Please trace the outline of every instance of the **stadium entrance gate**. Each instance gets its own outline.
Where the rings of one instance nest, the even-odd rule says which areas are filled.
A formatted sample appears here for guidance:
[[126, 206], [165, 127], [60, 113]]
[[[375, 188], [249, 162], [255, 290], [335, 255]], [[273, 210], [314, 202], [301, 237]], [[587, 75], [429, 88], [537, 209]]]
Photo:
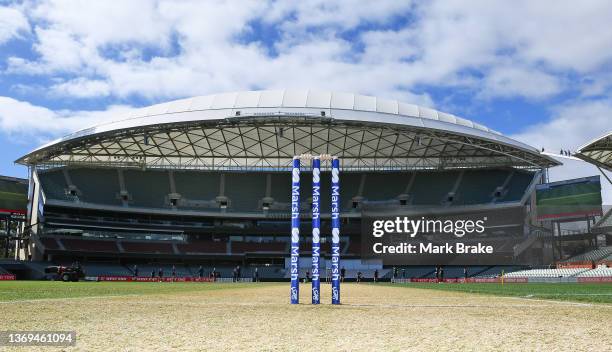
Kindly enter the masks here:
[[332, 304], [340, 304], [340, 272], [339, 268], [340, 252], [340, 228], [339, 169], [339, 161], [338, 157], [302, 155], [293, 157], [291, 197], [291, 264], [290, 268], [291, 280], [290, 296], [291, 304], [299, 304], [299, 263], [300, 219], [300, 159], [312, 160], [312, 201], [312, 305], [320, 303], [320, 234], [320, 203], [321, 199], [320, 188], [320, 171], [321, 159], [331, 159], [332, 168], [331, 193], [331, 223], [332, 229], [331, 262]]

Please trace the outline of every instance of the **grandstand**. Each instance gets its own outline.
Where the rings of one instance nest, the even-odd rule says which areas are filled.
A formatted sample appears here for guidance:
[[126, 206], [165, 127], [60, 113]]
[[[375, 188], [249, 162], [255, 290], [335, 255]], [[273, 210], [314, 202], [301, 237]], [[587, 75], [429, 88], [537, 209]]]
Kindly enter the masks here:
[[512, 278], [555, 278], [574, 277], [579, 275], [590, 270], [591, 269], [579, 268], [563, 268], [561, 269], [537, 269], [521, 270], [512, 272], [505, 274], [505, 277]]
[[[123, 172], [125, 182], [120, 182], [121, 172], [108, 169], [63, 168], [42, 171], [38, 174], [48, 205], [69, 206], [90, 204], [91, 207], [141, 208], [163, 210], [193, 210], [222, 212], [260, 213], [272, 209], [287, 213], [289, 209], [287, 199], [290, 175], [285, 172], [261, 172], [254, 174], [227, 172], [216, 173], [204, 171], [183, 171], [179, 173], [168, 171], [138, 171], [130, 170]], [[461, 172], [449, 171], [380, 172], [353, 173], [344, 175], [341, 196], [343, 210], [348, 211], [357, 208], [353, 203], [384, 202], [394, 202], [398, 205], [435, 206], [444, 204], [467, 205], [519, 202], [530, 184], [534, 181], [535, 173], [484, 169]], [[302, 193], [303, 209], [309, 208], [308, 179]], [[323, 183], [322, 193], [329, 189], [329, 184]], [[434, 190], [429, 187], [433, 181], [438, 187]], [[329, 179], [329, 174], [323, 173], [323, 180]], [[449, 199], [450, 193], [455, 194], [454, 199]], [[379, 187], [384, 182], [385, 188]]]
[[[111, 271], [124, 273], [137, 263], [142, 273], [155, 268], [181, 267], [180, 275], [192, 275], [199, 266], [229, 274], [232, 267], [240, 264], [247, 276], [257, 267], [262, 275], [281, 279], [285, 277], [290, 213], [290, 164], [293, 156], [303, 154], [328, 154], [340, 157], [342, 173], [341, 181], [342, 257], [347, 260], [360, 259], [362, 210], [369, 205], [416, 211], [463, 209], [487, 210], [508, 207], [529, 207], [534, 185], [545, 181], [545, 170], [560, 163], [536, 149], [476, 123], [453, 115], [401, 102], [352, 94], [311, 90], [281, 90], [227, 93], [179, 100], [147, 107], [111, 122], [79, 131], [40, 147], [16, 161], [31, 168], [33, 214], [29, 219], [29, 240], [19, 243], [18, 257], [57, 263], [78, 260], [95, 272]], [[302, 175], [301, 203], [303, 234], [309, 233], [310, 186], [311, 178], [309, 166], [305, 165]], [[548, 264], [554, 260], [540, 252], [545, 250], [544, 239], [537, 237], [528, 244], [537, 243], [525, 255], [533, 256], [534, 264]], [[329, 201], [322, 202], [322, 249], [324, 256], [329, 254]], [[434, 272], [431, 266], [404, 268], [407, 276], [424, 277]], [[391, 268], [379, 266], [347, 268], [349, 276], [358, 271], [369, 274], [376, 269], [388, 276]], [[329, 194], [330, 165], [323, 161], [321, 194]], [[491, 266], [470, 267], [471, 275], [495, 275], [501, 270]], [[308, 257], [311, 238], [302, 238], [302, 254]], [[462, 267], [448, 269], [448, 275], [462, 275]], [[505, 248], [510, 257], [517, 248]]]
[[567, 259], [563, 261], [568, 263], [575, 262], [596, 262], [602, 260], [608, 260], [612, 254], [612, 246], [605, 246], [607, 247], [602, 247], [598, 249], [592, 250], [576, 256]]
[[589, 268], [555, 268], [518, 270], [504, 274], [504, 278], [517, 278], [540, 279], [560, 279], [593, 278], [612, 277], [612, 268], [602, 265], [601, 265], [593, 269]]
[[612, 268], [604, 266], [598, 266], [597, 268], [590, 270], [584, 271], [575, 276], [579, 277], [612, 277]]

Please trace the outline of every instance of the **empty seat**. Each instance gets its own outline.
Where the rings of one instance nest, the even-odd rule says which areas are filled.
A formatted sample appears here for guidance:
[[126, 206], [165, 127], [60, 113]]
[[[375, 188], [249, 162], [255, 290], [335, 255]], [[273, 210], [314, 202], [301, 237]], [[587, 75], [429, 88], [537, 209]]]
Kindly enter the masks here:
[[221, 254], [225, 254], [227, 251], [227, 242], [222, 241], [202, 240], [194, 240], [184, 244], [178, 244], [177, 247], [179, 251], [185, 254], [212, 253]]
[[459, 205], [476, 204], [481, 204], [490, 203], [493, 199], [496, 188], [502, 186], [505, 180], [508, 176], [509, 172], [505, 170], [466, 170], [463, 175], [459, 186], [454, 196], [453, 204]]
[[266, 187], [266, 175], [263, 173], [225, 173], [225, 194], [230, 200], [229, 208], [233, 210], [247, 212], [260, 211], [260, 200], [264, 198]]
[[534, 178], [535, 173], [526, 171], [522, 171], [516, 170], [510, 179], [509, 183], [506, 187], [506, 195], [497, 201], [502, 202], [519, 201], [525, 193], [528, 186], [530, 185]]
[[381, 172], [379, 173], [367, 173], [363, 193], [364, 198], [369, 201], [379, 201], [396, 199], [401, 194], [404, 192], [413, 174], [403, 172], [399, 173], [393, 172]]
[[50, 249], [54, 250], [59, 249], [59, 246], [55, 238], [45, 237], [41, 238], [40, 239], [42, 243], [45, 247], [46, 249]]
[[612, 277], [612, 268], [609, 268], [604, 266], [600, 266], [596, 268], [591, 270], [584, 271], [577, 275], [579, 277]]
[[172, 254], [174, 253], [171, 243], [149, 242], [122, 242], [122, 246], [126, 252], [149, 253]]
[[412, 205], [440, 205], [445, 199], [448, 194], [452, 189], [459, 175], [457, 171], [451, 171], [449, 172], [420, 172], [416, 173], [415, 179], [409, 191], [409, 194], [412, 198]]
[[515, 278], [531, 277], [536, 278], [551, 278], [568, 277], [572, 277], [590, 269], [578, 268], [563, 268], [561, 269], [534, 269], [517, 271], [505, 274], [506, 277]]
[[[405, 205], [425, 206], [486, 204], [494, 200], [494, 191], [504, 183], [509, 173], [514, 172], [501, 197], [496, 198], [496, 202], [519, 201], [534, 178], [534, 173], [520, 170], [492, 169], [466, 170], [452, 200], [446, 198], [457, 183], [460, 171], [426, 171], [342, 172], [340, 178], [340, 202], [342, 211], [356, 211], [360, 202], [383, 202], [383, 206], [399, 204], [398, 196], [408, 193]], [[221, 208], [218, 202], [221, 191], [221, 172], [183, 171], [173, 171], [175, 191], [179, 196], [175, 205], [171, 204], [170, 174], [166, 171], [126, 169], [123, 173], [129, 206], [134, 207], [208, 211], [217, 211]], [[262, 212], [264, 199], [267, 195], [273, 199], [268, 206], [270, 212], [290, 213], [291, 191], [291, 176], [289, 172], [224, 172], [224, 195], [228, 200], [226, 212]], [[93, 204], [122, 206], [124, 202], [119, 199], [119, 176], [116, 169], [104, 169], [70, 168], [68, 173], [76, 188], [72, 196], [61, 169], [41, 171], [40, 176], [43, 189], [48, 198], [67, 201], [78, 200]], [[312, 185], [312, 172], [304, 171], [301, 178], [301, 208], [303, 212], [311, 211]], [[321, 213], [328, 213], [330, 209], [331, 173], [325, 170], [321, 175]], [[270, 190], [266, 189], [270, 176]], [[415, 181], [407, 188], [413, 176]]]
[[119, 180], [117, 170], [113, 169], [69, 169], [70, 177], [73, 183], [77, 188], [79, 192], [79, 200], [84, 202], [101, 204], [116, 205], [122, 205], [118, 195], [120, 191]]
[[89, 262], [82, 265], [87, 276], [131, 276], [133, 273], [124, 266], [120, 264], [104, 263], [97, 263]]
[[70, 201], [74, 200], [74, 198], [69, 197], [67, 193], [68, 187], [65, 180], [62, 170], [57, 169], [41, 172], [39, 172], [39, 176], [40, 180], [44, 193], [47, 198], [52, 199]]
[[151, 171], [129, 170], [124, 170], [124, 176], [126, 188], [131, 197], [130, 205], [139, 207], [162, 208], [169, 208], [168, 194], [170, 193], [169, 178], [168, 173], [164, 171]]
[[175, 171], [173, 174], [175, 182], [176, 192], [180, 194], [182, 198], [193, 200], [214, 200], [219, 195], [220, 179], [220, 173], [212, 172], [182, 171]]
[[245, 253], [270, 252], [283, 253], [288, 252], [288, 248], [287, 243], [281, 242], [264, 242], [260, 243], [256, 242], [240, 242], [236, 241], [231, 243], [232, 253], [237, 254]]
[[73, 239], [65, 238], [60, 240], [64, 246], [68, 250], [80, 251], [101, 252], [109, 252], [114, 253], [119, 251], [115, 241], [92, 240], [90, 239]]
[[603, 247], [598, 249], [589, 251], [584, 253], [570, 258], [563, 262], [575, 262], [592, 261], [605, 260], [608, 256], [612, 256], [612, 246]]

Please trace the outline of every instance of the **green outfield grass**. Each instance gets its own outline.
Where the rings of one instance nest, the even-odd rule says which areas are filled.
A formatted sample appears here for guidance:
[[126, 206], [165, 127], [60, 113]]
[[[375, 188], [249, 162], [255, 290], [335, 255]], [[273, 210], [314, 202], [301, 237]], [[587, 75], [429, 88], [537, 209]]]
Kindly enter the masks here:
[[[574, 213], [589, 213], [599, 211], [601, 210], [601, 194], [599, 189], [595, 187], [582, 187], [580, 190], [576, 189], [574, 191], [583, 193], [578, 193], [568, 194], [568, 192], [554, 192], [538, 193], [536, 204], [538, 215], [539, 216]], [[587, 192], [587, 191], [594, 188], [594, 192]]]
[[250, 284], [232, 283], [183, 283], [133, 282], [70, 282], [48, 281], [0, 281], [0, 301], [16, 301], [21, 300], [66, 298], [100, 296], [141, 295], [162, 294], [214, 290], [244, 287]]
[[503, 285], [491, 283], [448, 283], [444, 284], [430, 283], [410, 283], [406, 284], [393, 284], [412, 288], [441, 290], [504, 296], [509, 296], [539, 299], [547, 299], [599, 303], [612, 303], [612, 284], [602, 283], [593, 284], [581, 283], [507, 283]]
[[[0, 301], [9, 301], [107, 296], [174, 294], [184, 292], [196, 292], [247, 287], [253, 287], [253, 284], [227, 283], [197, 283], [103, 282], [86, 282], [68, 283], [53, 281], [0, 281]], [[409, 284], [388, 284], [394, 286], [404, 286], [409, 288], [464, 292], [468, 293], [518, 297], [612, 304], [612, 284], [559, 284], [553, 283], [549, 284], [537, 283], [521, 284], [509, 283], [505, 284], [479, 283], [459, 284], [411, 283]], [[262, 283], [257, 286], [270, 286], [287, 285], [286, 283]]]
[[549, 205], [563, 206], [564, 205], [594, 205], [601, 204], [601, 194], [598, 192], [593, 192], [591, 193], [577, 194], [558, 197], [540, 199], [537, 203], [538, 206]]
[[25, 209], [27, 202], [27, 196], [24, 194], [9, 192], [4, 191], [0, 191], [0, 208], [11, 209]]
[[14, 201], [20, 201], [27, 202], [27, 197], [25, 194], [17, 193], [12, 192], [0, 191], [0, 199], [4, 199]]

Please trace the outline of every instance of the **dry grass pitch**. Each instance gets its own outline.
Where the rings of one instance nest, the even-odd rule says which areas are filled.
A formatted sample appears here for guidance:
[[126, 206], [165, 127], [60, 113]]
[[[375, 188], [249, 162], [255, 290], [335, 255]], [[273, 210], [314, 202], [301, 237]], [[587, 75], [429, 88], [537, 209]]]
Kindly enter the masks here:
[[[288, 283], [280, 284], [253, 284], [239, 287], [228, 284], [217, 290], [191, 289], [187, 291], [133, 295], [9, 301], [0, 303], [3, 317], [0, 321], [0, 330], [77, 330], [77, 346], [69, 349], [86, 351], [225, 350], [315, 350], [319, 351], [336, 350], [409, 350], [424, 351], [447, 350], [482, 350], [601, 351], [612, 350], [612, 305], [500, 297], [404, 287], [348, 284], [343, 285], [343, 306], [324, 304], [317, 306], [308, 305], [310, 286], [301, 287], [302, 304], [295, 306], [288, 304]], [[329, 287], [322, 285], [322, 302], [330, 302]], [[174, 285], [170, 283], [152, 283], [149, 285]]]

